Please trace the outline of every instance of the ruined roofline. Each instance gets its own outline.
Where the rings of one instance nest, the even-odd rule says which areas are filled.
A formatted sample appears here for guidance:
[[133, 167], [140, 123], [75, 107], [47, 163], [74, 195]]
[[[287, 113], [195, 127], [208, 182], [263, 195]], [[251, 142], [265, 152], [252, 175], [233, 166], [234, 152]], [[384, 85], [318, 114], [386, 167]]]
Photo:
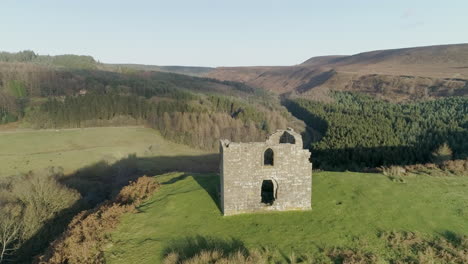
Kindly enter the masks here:
[[223, 148], [228, 148], [230, 144], [236, 144], [236, 145], [240, 144], [251, 145], [260, 144], [264, 144], [268, 142], [275, 136], [287, 132], [293, 136], [296, 140], [297, 142], [297, 139], [302, 139], [301, 135], [296, 132], [295, 132], [293, 128], [288, 127], [287, 129], [279, 129], [275, 131], [277, 132], [272, 133], [267, 136], [266, 137], [264, 141], [246, 142], [231, 142], [230, 140], [226, 139], [220, 139], [220, 143]]
[[219, 142], [220, 140], [220, 144], [223, 148], [228, 147], [229, 147], [230, 142], [231, 144], [230, 140], [226, 139], [220, 139]]

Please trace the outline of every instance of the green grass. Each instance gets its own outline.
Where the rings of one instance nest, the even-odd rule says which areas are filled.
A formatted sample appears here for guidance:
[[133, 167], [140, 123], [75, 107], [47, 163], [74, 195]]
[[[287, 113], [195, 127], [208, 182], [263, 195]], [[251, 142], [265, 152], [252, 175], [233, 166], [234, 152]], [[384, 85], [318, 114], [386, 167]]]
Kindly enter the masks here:
[[[139, 208], [139, 213], [125, 215], [119, 227], [111, 234], [112, 242], [106, 250], [106, 257], [109, 263], [160, 263], [167, 249], [190, 238], [199, 236], [210, 239], [228, 241], [232, 239], [241, 241], [248, 248], [260, 248], [265, 247], [279, 251], [286, 255], [293, 251], [298, 254], [309, 253], [315, 254], [322, 248], [337, 246], [366, 248], [380, 254], [386, 254], [383, 241], [376, 236], [380, 231], [401, 230], [420, 232], [427, 236], [445, 235], [451, 232], [468, 236], [468, 178], [453, 176], [436, 177], [425, 175], [405, 176], [405, 183], [394, 182], [380, 174], [321, 172], [314, 174], [313, 199], [313, 210], [305, 212], [266, 213], [223, 217], [215, 201], [218, 176], [214, 174], [191, 174], [175, 173], [159, 176], [159, 181], [166, 182], [156, 194]], [[118, 127], [57, 130], [13, 130], [0, 132], [0, 177], [41, 169], [51, 166], [62, 166], [67, 174], [105, 159], [110, 165], [132, 153], [137, 153], [138, 168], [147, 172], [176, 170], [183, 171], [213, 171], [217, 164], [215, 155], [164, 140], [155, 130], [138, 127]]]
[[87, 166], [102, 160], [112, 163], [125, 157], [129, 154], [135, 153], [139, 157], [172, 156], [183, 155], [187, 156], [200, 155], [206, 152], [195, 150], [186, 146], [166, 141], [153, 129], [138, 127], [105, 127], [101, 128], [72, 129], [50, 130], [21, 130], [0, 132], [0, 178], [7, 176], [45, 168], [52, 166], [63, 166], [65, 173], [70, 173], [77, 169]]
[[320, 248], [329, 248], [334, 246], [366, 248], [378, 254], [385, 254], [384, 242], [376, 236], [381, 231], [417, 231], [429, 237], [447, 234], [451, 232], [462, 235], [468, 235], [468, 177], [436, 177], [425, 175], [416, 175], [405, 177], [406, 183], [397, 183], [380, 174], [321, 172], [314, 174], [313, 197], [313, 211], [251, 214], [223, 217], [212, 197], [215, 196], [219, 176], [212, 174], [203, 174], [186, 176], [176, 173], [169, 174], [159, 177], [160, 182], [167, 182], [152, 198], [141, 206], [138, 213], [125, 215], [120, 225], [111, 235], [113, 241], [106, 250], [106, 257], [109, 263], [160, 263], [166, 250], [176, 243], [191, 237], [201, 236], [206, 238], [227, 240], [234, 239], [242, 241], [247, 248], [266, 248], [278, 250], [287, 256], [293, 251], [299, 254], [318, 252]]

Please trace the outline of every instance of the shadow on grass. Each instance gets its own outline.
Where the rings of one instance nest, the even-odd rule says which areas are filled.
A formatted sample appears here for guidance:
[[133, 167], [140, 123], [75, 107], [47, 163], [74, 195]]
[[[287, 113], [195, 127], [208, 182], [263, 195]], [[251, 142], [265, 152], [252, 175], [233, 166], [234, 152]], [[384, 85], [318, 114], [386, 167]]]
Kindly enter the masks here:
[[222, 239], [211, 237], [206, 237], [197, 235], [199, 236], [187, 237], [171, 241], [168, 245], [163, 251], [163, 258], [170, 254], [177, 254], [179, 261], [185, 261], [190, 259], [204, 251], [211, 251], [215, 250], [221, 253], [221, 255], [226, 256], [239, 251], [243, 252], [248, 255], [248, 251], [243, 242], [239, 240], [234, 238], [226, 239]]
[[[149, 157], [138, 157], [135, 155], [131, 155], [112, 164], [102, 161], [79, 170], [73, 174], [65, 177], [60, 181], [65, 185], [78, 191], [86, 201], [92, 204], [96, 204], [117, 194], [123, 186], [127, 185], [131, 181], [145, 175], [151, 176], [176, 171], [188, 173], [212, 173], [218, 170], [219, 158], [218, 154], [207, 154], [198, 156], [171, 156]], [[175, 178], [170, 181], [180, 180]], [[180, 179], [187, 176], [182, 175]]]
[[194, 177], [201, 187], [207, 191], [217, 204], [216, 184], [213, 183], [215, 177], [203, 177], [203, 175], [196, 173], [212, 173], [218, 170], [219, 158], [218, 154], [208, 154], [196, 156], [171, 156], [149, 157], [138, 157], [135, 155], [131, 155], [112, 164], [102, 161], [80, 169], [70, 175], [65, 175], [58, 180], [63, 184], [69, 188], [77, 190], [81, 195], [81, 199], [72, 206], [57, 213], [55, 217], [46, 222], [36, 234], [31, 238], [23, 243], [17, 251], [15, 263], [31, 263], [33, 257], [43, 252], [53, 240], [57, 238], [66, 228], [74, 216], [80, 211], [91, 209], [100, 203], [113, 197], [118, 194], [122, 187], [126, 186], [131, 181], [145, 175], [151, 176], [176, 171], [185, 172], [181, 177], [174, 178], [162, 184], [170, 184], [183, 179], [189, 175], [198, 175]]
[[220, 214], [222, 213], [222, 210], [220, 206], [220, 178], [218, 175], [214, 175], [214, 177], [205, 177], [202, 175], [197, 174], [193, 175], [193, 177], [198, 184], [209, 194], [213, 201], [216, 205], [218, 209]]
[[203, 188], [210, 196], [221, 214], [222, 212], [219, 201], [220, 201], [220, 178], [218, 174], [213, 174], [213, 173], [209, 175], [197, 173], [185, 173], [177, 177], [172, 178], [164, 182], [159, 182], [163, 185], [169, 184], [173, 184], [177, 182], [185, 179], [190, 176], [197, 182], [199, 186]]
[[453, 245], [456, 247], [463, 247], [463, 240], [462, 235], [458, 234], [454, 232], [450, 231], [447, 230], [442, 233], [441, 236], [451, 243]]

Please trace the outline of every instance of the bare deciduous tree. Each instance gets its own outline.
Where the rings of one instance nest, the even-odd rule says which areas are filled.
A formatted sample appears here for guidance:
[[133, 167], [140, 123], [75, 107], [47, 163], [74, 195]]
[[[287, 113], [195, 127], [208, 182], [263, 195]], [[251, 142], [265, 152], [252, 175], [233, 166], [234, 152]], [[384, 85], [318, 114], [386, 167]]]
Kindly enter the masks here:
[[20, 239], [20, 235], [22, 228], [22, 223], [20, 220], [22, 212], [22, 208], [17, 204], [9, 202], [0, 205], [0, 264], [5, 260], [5, 258], [16, 250], [19, 245]]

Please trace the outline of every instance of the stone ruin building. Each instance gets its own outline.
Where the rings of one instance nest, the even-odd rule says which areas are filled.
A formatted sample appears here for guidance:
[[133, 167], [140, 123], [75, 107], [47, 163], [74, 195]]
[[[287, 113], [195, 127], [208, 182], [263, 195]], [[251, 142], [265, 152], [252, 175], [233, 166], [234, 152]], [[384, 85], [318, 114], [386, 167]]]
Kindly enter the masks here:
[[226, 140], [220, 140], [220, 205], [224, 215], [231, 215], [250, 212], [267, 211], [306, 210], [311, 209], [312, 179], [312, 165], [309, 160], [311, 154], [308, 149], [303, 149], [302, 136], [289, 128], [285, 130], [280, 130], [269, 136], [265, 142], [239, 143]]

